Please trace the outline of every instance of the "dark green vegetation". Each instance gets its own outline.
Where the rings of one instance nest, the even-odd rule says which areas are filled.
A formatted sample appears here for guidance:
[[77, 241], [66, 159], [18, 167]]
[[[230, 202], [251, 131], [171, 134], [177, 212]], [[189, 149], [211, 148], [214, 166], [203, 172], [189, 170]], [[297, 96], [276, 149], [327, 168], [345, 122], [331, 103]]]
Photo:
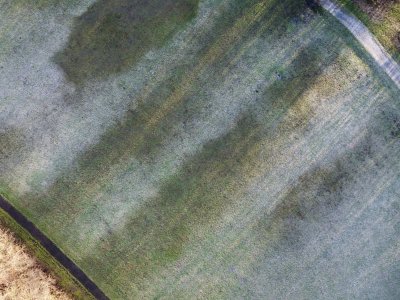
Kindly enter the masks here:
[[149, 50], [160, 47], [197, 14], [198, 0], [159, 0], [155, 1], [127, 0], [98, 0], [88, 10], [75, 21], [74, 27], [65, 50], [57, 54], [54, 59], [64, 70], [69, 80], [81, 86], [88, 79], [102, 77], [125, 70], [133, 65]]
[[45, 271], [50, 273], [57, 281], [60, 288], [76, 299], [94, 299], [92, 295], [78, 282], [74, 279], [68, 271], [61, 265], [24, 229], [11, 218], [7, 213], [0, 209], [0, 226], [8, 229], [12, 232], [19, 242], [23, 243], [26, 247], [31, 255], [37, 259]]
[[[89, 79], [102, 87], [92, 91], [93, 102], [77, 93], [67, 99], [68, 92], [62, 95], [61, 117], [55, 124], [54, 131], [66, 128], [60, 135], [66, 139], [65, 144], [47, 150], [38, 133], [34, 132], [36, 157], [23, 165], [27, 180], [24, 193], [15, 188], [24, 184], [18, 159], [30, 155], [22, 132], [8, 128], [1, 153], [7, 153], [7, 169], [14, 177], [1, 177], [1, 189], [8, 188], [14, 204], [56, 243], [113, 299], [158, 298], [266, 298], [279, 299], [277, 290], [257, 287], [255, 281], [260, 280], [260, 286], [272, 285], [289, 289], [299, 287], [299, 283], [288, 279], [296, 269], [288, 267], [282, 278], [274, 282], [274, 272], [262, 272], [275, 261], [267, 255], [281, 255], [286, 263], [301, 264], [301, 253], [286, 257], [286, 252], [304, 249], [304, 236], [309, 237], [305, 224], [316, 224], [316, 228], [323, 227], [325, 221], [340, 213], [340, 207], [352, 201], [343, 191], [356, 187], [359, 174], [381, 170], [370, 162], [393, 150], [393, 170], [396, 163], [396, 153], [393, 149], [398, 138], [397, 101], [399, 93], [369, 59], [350, 34], [328, 15], [310, 10], [305, 1], [290, 0], [164, 1], [99, 1], [90, 5], [82, 15], [74, 19], [71, 34], [66, 39], [65, 48], [49, 55], [63, 70], [70, 84], [90, 90]], [[104, 93], [110, 100], [121, 96], [116, 90], [128, 98], [121, 115], [98, 135], [80, 125], [63, 121], [63, 116], [88, 108], [84, 105], [105, 106], [105, 116], [112, 110], [99, 94]], [[139, 74], [132, 71], [140, 64], [152, 63], [145, 56], [149, 51], [169, 63]], [[83, 134], [95, 136], [91, 145], [80, 148], [67, 141]], [[83, 116], [101, 124], [103, 116], [94, 108]], [[106, 79], [116, 74], [128, 77], [123, 80], [115, 79], [117, 88], [110, 87]], [[64, 163], [54, 150], [73, 156], [73, 162]], [[136, 75], [147, 79], [145, 86], [135, 87]], [[378, 102], [394, 103], [382, 115]], [[298, 271], [312, 281], [314, 276], [306, 269]], [[44, 167], [35, 165], [35, 158], [45, 160]], [[322, 279], [334, 283], [341, 275], [335, 277]], [[297, 298], [307, 298], [307, 287]], [[333, 297], [340, 288], [326, 291]], [[375, 195], [365, 194], [362, 199], [372, 199]], [[355, 138], [364, 141], [351, 146]], [[51, 173], [55, 164], [58, 172]], [[375, 137], [368, 143], [368, 135]]]

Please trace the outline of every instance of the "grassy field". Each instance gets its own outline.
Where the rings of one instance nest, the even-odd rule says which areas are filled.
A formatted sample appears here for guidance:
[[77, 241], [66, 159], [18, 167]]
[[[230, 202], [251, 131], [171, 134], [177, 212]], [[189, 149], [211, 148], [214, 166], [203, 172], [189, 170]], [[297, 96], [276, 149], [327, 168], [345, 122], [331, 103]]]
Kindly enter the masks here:
[[40, 1], [38, 5], [21, 1], [0, 1], [0, 191], [82, 268], [111, 299], [223, 299], [242, 298], [261, 299], [366, 298], [395, 299], [399, 296], [400, 246], [399, 200], [400, 92], [343, 27], [327, 14], [311, 11], [303, 1], [287, 0], [73, 1]]
[[338, 0], [338, 2], [342, 4], [362, 21], [377, 38], [380, 42], [397, 61], [400, 61], [400, 2], [396, 1], [375, 1], [376, 4], [372, 4], [373, 1], [360, 0], [356, 1], [352, 0]]

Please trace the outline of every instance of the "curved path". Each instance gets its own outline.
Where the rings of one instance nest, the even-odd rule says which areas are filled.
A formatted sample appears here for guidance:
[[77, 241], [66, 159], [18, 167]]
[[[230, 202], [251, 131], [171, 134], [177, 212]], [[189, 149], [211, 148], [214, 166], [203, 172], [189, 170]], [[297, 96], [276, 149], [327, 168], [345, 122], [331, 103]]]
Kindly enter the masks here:
[[20, 225], [32, 235], [35, 239], [39, 241], [42, 246], [62, 265], [97, 299], [102, 300], [109, 299], [92, 280], [70, 259], [49, 239], [31, 222], [13, 206], [5, 199], [0, 195], [0, 208], [6, 212]]
[[386, 51], [380, 43], [363, 23], [354, 16], [346, 12], [337, 4], [330, 0], [319, 0], [321, 6], [330, 13], [351, 32], [354, 36], [363, 46], [367, 51], [393, 81], [400, 90], [400, 67], [398, 64]]

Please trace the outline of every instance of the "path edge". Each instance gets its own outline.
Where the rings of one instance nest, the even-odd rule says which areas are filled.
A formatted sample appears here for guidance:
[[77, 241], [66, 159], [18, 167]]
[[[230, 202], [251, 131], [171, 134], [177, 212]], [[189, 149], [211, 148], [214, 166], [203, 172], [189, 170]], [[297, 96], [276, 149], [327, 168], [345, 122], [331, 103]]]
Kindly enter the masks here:
[[[4, 194], [0, 193], [0, 225], [10, 230], [16, 237], [18, 241], [25, 245], [28, 251], [44, 268], [49, 270], [58, 279], [58, 285], [68, 294], [78, 299], [89, 299], [110, 300], [101, 289], [51, 240], [41, 231], [23, 214], [13, 205], [7, 199]], [[71, 289], [71, 281], [75, 286], [77, 289]], [[65, 280], [69, 281], [69, 284], [65, 283]]]

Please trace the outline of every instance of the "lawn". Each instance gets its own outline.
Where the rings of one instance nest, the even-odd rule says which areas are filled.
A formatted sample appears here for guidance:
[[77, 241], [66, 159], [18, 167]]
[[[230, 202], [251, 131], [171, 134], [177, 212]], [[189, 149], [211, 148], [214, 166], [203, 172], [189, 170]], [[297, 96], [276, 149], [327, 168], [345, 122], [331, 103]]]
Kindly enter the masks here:
[[20, 0], [13, 2], [0, 0], [0, 191], [66, 253], [111, 299], [215, 299], [248, 298], [257, 299], [363, 298], [395, 298], [400, 295], [398, 283], [400, 230], [400, 167], [400, 92], [351, 35], [328, 14], [311, 11], [301, 0], [110, 1], [40, 1], [37, 5]]

